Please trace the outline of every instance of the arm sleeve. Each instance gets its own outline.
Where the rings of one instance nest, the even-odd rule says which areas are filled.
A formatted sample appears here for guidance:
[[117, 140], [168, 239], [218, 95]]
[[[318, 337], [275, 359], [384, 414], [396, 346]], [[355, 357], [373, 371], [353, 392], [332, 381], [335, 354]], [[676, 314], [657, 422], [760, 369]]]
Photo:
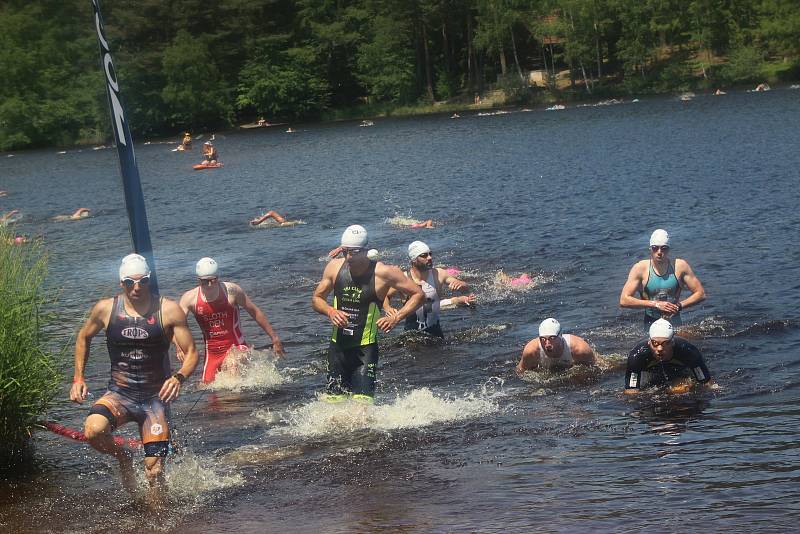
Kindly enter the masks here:
[[698, 383], [706, 383], [710, 381], [711, 377], [710, 372], [698, 348], [688, 342], [684, 341], [681, 348], [686, 366], [690, 369], [693, 376]]

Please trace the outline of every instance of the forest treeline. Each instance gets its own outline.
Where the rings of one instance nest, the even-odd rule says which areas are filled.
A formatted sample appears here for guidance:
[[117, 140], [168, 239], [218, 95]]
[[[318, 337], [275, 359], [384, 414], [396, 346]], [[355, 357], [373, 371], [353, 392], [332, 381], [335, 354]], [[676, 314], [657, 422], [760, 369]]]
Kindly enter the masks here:
[[[178, 131], [225, 127], [264, 116], [269, 120], [312, 120], [344, 110], [370, 110], [447, 101], [472, 103], [474, 97], [499, 88], [511, 102], [530, 102], [556, 92], [560, 97], [644, 93], [800, 78], [800, 11], [797, 0], [108, 0], [100, 3], [133, 135], [172, 135]], [[0, 149], [99, 142], [111, 134], [90, 0], [4, 0], [0, 14]], [[530, 83], [536, 70], [544, 88]], [[564, 80], [556, 85], [554, 73]]]

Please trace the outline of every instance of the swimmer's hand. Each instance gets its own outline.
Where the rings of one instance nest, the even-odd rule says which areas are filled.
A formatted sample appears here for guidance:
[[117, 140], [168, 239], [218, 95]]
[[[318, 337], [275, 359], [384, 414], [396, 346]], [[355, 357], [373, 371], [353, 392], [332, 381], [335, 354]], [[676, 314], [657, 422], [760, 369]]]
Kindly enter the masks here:
[[86, 398], [89, 392], [88, 388], [83, 379], [78, 380], [74, 381], [70, 391], [70, 400], [79, 404], [83, 402]]
[[272, 338], [273, 350], [278, 357], [285, 357], [285, 352], [281, 340], [277, 336]]
[[388, 314], [385, 316], [378, 319], [376, 323], [377, 326], [382, 332], [387, 333], [389, 332], [399, 323], [400, 319], [399, 315], [396, 311], [395, 313], [390, 315]]
[[179, 361], [182, 362], [184, 361], [185, 355], [181, 348], [176, 344], [176, 356]]
[[340, 246], [331, 250], [328, 254], [329, 258], [334, 258], [338, 256], [342, 251], [342, 247]]
[[159, 397], [162, 401], [166, 402], [170, 402], [176, 399], [179, 395], [181, 387], [181, 383], [178, 379], [173, 376], [167, 379], [164, 383], [159, 393]]
[[459, 290], [463, 288], [467, 285], [466, 283], [460, 280], [454, 278], [449, 282], [448, 286], [450, 290], [455, 291]]
[[461, 303], [461, 305], [469, 307], [474, 306], [476, 302], [476, 298], [475, 294], [470, 294], [470, 295], [459, 297], [457, 301]]
[[665, 301], [654, 301], [654, 307], [660, 311], [662, 315], [671, 316], [679, 312], [680, 308], [675, 304], [671, 302]]
[[348, 325], [349, 314], [340, 310], [331, 307], [327, 314], [329, 319], [334, 326], [340, 327], [344, 327]]
[[668, 388], [671, 394], [684, 394], [690, 391], [693, 384], [689, 380], [685, 380], [676, 383]]

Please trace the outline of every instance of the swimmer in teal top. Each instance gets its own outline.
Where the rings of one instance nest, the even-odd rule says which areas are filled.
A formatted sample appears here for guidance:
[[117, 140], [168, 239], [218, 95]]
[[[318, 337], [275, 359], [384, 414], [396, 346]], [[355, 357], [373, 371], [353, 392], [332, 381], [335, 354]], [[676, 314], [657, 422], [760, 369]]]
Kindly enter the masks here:
[[[673, 326], [682, 325], [681, 310], [703, 301], [706, 297], [702, 284], [687, 261], [677, 258], [672, 262], [669, 258], [669, 235], [664, 229], [658, 229], [653, 232], [650, 239], [650, 259], [637, 262], [631, 269], [620, 296], [620, 306], [624, 308], [645, 309], [644, 325], [647, 327], [659, 318], [668, 319]], [[681, 299], [683, 289], [692, 292], [687, 298]], [[640, 296], [636, 297], [637, 292]]]

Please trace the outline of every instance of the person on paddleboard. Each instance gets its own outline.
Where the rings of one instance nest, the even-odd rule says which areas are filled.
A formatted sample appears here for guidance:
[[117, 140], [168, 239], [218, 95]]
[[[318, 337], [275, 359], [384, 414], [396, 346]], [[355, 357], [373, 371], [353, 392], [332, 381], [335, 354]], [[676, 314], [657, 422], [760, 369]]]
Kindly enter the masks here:
[[[682, 325], [681, 311], [705, 300], [705, 289], [687, 261], [679, 258], [672, 261], [668, 256], [670, 249], [669, 243], [670, 237], [666, 230], [656, 229], [650, 237], [650, 258], [636, 263], [631, 269], [627, 280], [622, 290], [619, 303], [622, 308], [645, 309], [644, 324], [648, 328], [656, 319], [665, 318], [675, 327]], [[683, 288], [691, 292], [688, 297], [681, 299]], [[639, 292], [639, 297], [634, 295]]]
[[563, 334], [561, 324], [555, 318], [547, 318], [540, 323], [538, 330], [538, 336], [525, 345], [519, 362], [515, 370], [519, 374], [532, 369], [547, 369], [558, 370], [577, 365], [596, 365], [599, 359], [589, 344], [582, 338], [573, 334]]
[[204, 383], [211, 383], [215, 378], [216, 374], [233, 349], [249, 352], [250, 348], [246, 343], [240, 324], [239, 307], [243, 307], [271, 339], [274, 352], [279, 356], [284, 356], [285, 352], [281, 341], [264, 313], [252, 301], [244, 290], [237, 284], [219, 280], [218, 264], [213, 258], [204, 257], [197, 262], [195, 271], [200, 285], [184, 293], [180, 300], [180, 306], [186, 314], [191, 312], [195, 317], [204, 337], [206, 358], [203, 366], [202, 379]]
[[[312, 296], [312, 308], [318, 313], [327, 317], [334, 326], [328, 352], [328, 379], [326, 400], [333, 401], [343, 400], [351, 396], [355, 400], [373, 403], [378, 358], [377, 331], [389, 332], [401, 321], [414, 312], [426, 299], [420, 287], [407, 278], [398, 267], [368, 258], [368, 235], [366, 229], [359, 225], [351, 225], [343, 233], [340, 244], [344, 258], [333, 259], [327, 264], [322, 277]], [[407, 296], [407, 301], [396, 313], [381, 317], [380, 308], [388, 292], [392, 288]], [[333, 305], [327, 304], [327, 297], [333, 291]]]
[[[192, 374], [197, 364], [197, 353], [185, 315], [176, 302], [150, 292], [150, 270], [145, 258], [137, 254], [131, 254], [123, 258], [119, 270], [120, 294], [97, 302], [77, 335], [74, 355], [75, 367], [70, 399], [81, 404], [89, 393], [84, 377], [91, 341], [101, 330], [105, 330], [108, 351], [111, 361], [111, 376], [106, 393], [93, 404], [84, 425], [84, 433], [90, 445], [99, 452], [113, 455], [120, 463], [124, 484], [131, 492], [135, 488], [131, 452], [113, 440], [112, 432], [127, 422], [137, 422], [145, 454], [144, 465], [145, 476], [150, 485], [149, 497], [154, 503], [162, 500], [163, 462], [168, 452], [170, 435], [169, 404], [179, 396], [184, 381]], [[184, 354], [181, 368], [175, 374], [170, 370], [169, 347], [173, 338]]]
[[213, 165], [218, 164], [219, 157], [216, 149], [210, 141], [206, 141], [203, 146], [203, 153], [204, 159], [202, 163], [204, 165]]
[[698, 348], [685, 339], [674, 335], [674, 326], [665, 319], [658, 319], [649, 326], [649, 338], [641, 341], [630, 351], [627, 362], [624, 393], [635, 394], [646, 388], [657, 386], [667, 386], [672, 393], [683, 393], [691, 389], [692, 381], [710, 386], [711, 382], [710, 372]]
[[[453, 297], [448, 299], [442, 299], [443, 288], [447, 287], [451, 291], [460, 291], [465, 292], [469, 290], [469, 286], [461, 280], [448, 274], [446, 270], [434, 267], [433, 262], [433, 254], [427, 244], [421, 241], [414, 241], [408, 247], [408, 255], [410, 262], [409, 270], [405, 273], [415, 284], [421, 288], [425, 296], [424, 304], [416, 309], [415, 313], [406, 317], [404, 327], [405, 331], [414, 330], [442, 338], [444, 337], [440, 322], [440, 309], [459, 306], [469, 306], [475, 303], [476, 298], [474, 294]], [[387, 315], [396, 313], [395, 309], [391, 307], [391, 298], [398, 293], [395, 289], [389, 289], [384, 300], [383, 308]]]
[[185, 132], [183, 136], [183, 138], [180, 145], [179, 145], [178, 149], [183, 151], [187, 150], [191, 150], [192, 146], [192, 138], [189, 132]]

